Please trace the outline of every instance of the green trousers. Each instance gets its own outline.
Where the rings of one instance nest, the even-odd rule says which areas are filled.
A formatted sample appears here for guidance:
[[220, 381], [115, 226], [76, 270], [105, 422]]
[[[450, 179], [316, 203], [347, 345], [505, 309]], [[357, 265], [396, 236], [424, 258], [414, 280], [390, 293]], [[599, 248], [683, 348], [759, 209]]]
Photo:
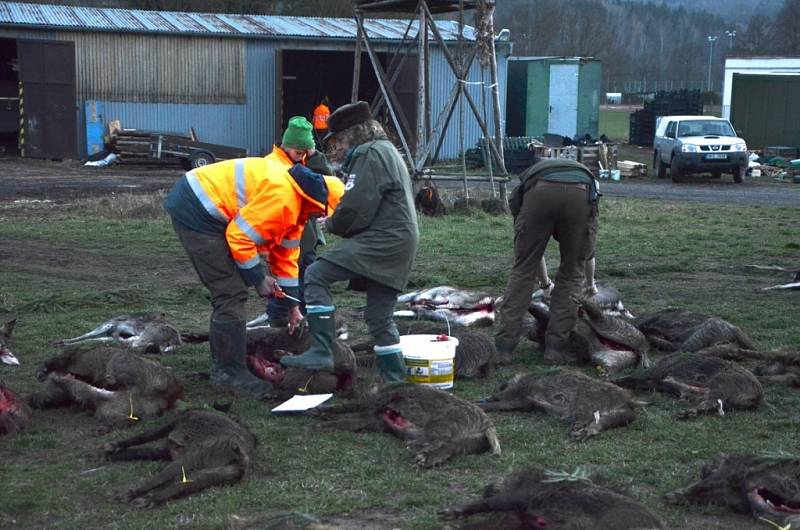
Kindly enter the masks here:
[[577, 317], [576, 304], [571, 300], [571, 296], [580, 292], [584, 274], [584, 261], [594, 253], [594, 238], [590, 236], [592, 228], [596, 229], [596, 206], [589, 203], [586, 185], [540, 181], [524, 195], [522, 205], [514, 226], [514, 264], [509, 276], [499, 315], [499, 328], [495, 336], [496, 347], [502, 351], [511, 352], [517, 345], [520, 339], [522, 318], [529, 306], [532, 293], [537, 286], [536, 279], [537, 267], [551, 236], [558, 240], [560, 252], [560, 262], [551, 299], [550, 318], [545, 340], [548, 347], [559, 348], [567, 339]]

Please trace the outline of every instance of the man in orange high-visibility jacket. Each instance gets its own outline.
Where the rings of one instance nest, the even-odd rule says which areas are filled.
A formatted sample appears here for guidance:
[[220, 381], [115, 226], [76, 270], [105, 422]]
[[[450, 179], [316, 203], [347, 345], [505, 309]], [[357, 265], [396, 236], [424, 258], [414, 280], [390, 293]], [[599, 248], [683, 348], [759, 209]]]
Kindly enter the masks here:
[[[330, 214], [341, 199], [344, 186], [338, 178], [321, 176], [296, 162], [313, 150], [312, 126], [304, 117], [291, 118], [281, 145], [268, 157], [229, 160], [194, 169], [182, 177], [173, 187], [165, 202], [177, 235], [199, 277], [211, 294], [212, 308], [209, 338], [212, 359], [211, 382], [216, 386], [253, 397], [260, 397], [270, 390], [270, 384], [253, 376], [246, 366], [245, 305], [250, 285], [263, 297], [280, 296], [298, 282], [299, 241], [309, 216]], [[289, 325], [296, 326], [302, 318], [296, 305], [289, 313]], [[268, 275], [260, 259], [259, 253], [267, 254], [270, 270]]]
[[316, 139], [316, 144], [319, 149], [323, 149], [324, 139], [328, 131], [328, 119], [331, 113], [329, 100], [326, 95], [313, 112], [312, 119], [314, 132]]

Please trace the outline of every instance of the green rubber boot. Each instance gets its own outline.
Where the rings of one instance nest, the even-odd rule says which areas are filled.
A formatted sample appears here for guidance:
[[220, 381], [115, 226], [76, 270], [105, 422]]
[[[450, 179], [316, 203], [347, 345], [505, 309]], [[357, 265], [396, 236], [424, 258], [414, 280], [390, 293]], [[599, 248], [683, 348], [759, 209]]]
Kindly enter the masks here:
[[245, 320], [211, 320], [209, 339], [212, 363], [211, 376], [210, 380], [213, 385], [227, 391], [248, 397], [259, 399], [268, 395], [272, 392], [272, 385], [268, 382], [258, 378], [251, 373], [246, 364], [246, 343]]
[[399, 344], [384, 346], [375, 346], [374, 349], [377, 359], [377, 364], [381, 375], [384, 382], [393, 382], [404, 381], [406, 376], [406, 367], [403, 359], [402, 350]]
[[335, 311], [331, 306], [308, 306], [306, 319], [313, 342], [310, 348], [300, 355], [296, 356], [287, 356], [281, 357], [280, 362], [285, 367], [303, 368], [308, 370], [333, 372], [334, 368], [333, 349], [336, 338]]

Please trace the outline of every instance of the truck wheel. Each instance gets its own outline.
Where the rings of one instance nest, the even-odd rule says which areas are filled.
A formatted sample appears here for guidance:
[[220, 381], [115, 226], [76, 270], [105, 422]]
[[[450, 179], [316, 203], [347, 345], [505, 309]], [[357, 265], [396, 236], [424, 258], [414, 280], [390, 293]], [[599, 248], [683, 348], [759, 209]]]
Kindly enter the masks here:
[[745, 175], [747, 170], [747, 166], [739, 166], [734, 168], [733, 175], [733, 179], [735, 183], [743, 183]]
[[189, 163], [192, 168], [197, 168], [205, 166], [214, 163], [214, 156], [207, 152], [198, 151], [198, 152], [193, 153], [189, 159]]
[[670, 165], [670, 170], [671, 180], [676, 183], [683, 182], [684, 173], [682, 169], [675, 163], [673, 159]]
[[658, 179], [662, 179], [666, 178], [666, 168], [660, 158], [660, 154], [656, 152], [654, 159], [654, 168]]

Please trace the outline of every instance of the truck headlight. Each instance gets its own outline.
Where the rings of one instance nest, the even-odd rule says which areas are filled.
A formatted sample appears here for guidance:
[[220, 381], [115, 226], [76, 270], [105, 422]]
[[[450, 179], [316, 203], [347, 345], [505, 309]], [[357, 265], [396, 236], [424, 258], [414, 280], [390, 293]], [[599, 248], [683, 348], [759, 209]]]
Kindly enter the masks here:
[[682, 144], [681, 149], [682, 152], [699, 152], [699, 146], [694, 144]]
[[737, 143], [732, 145], [732, 150], [738, 152], [743, 152], [747, 151], [747, 148], [746, 143]]

